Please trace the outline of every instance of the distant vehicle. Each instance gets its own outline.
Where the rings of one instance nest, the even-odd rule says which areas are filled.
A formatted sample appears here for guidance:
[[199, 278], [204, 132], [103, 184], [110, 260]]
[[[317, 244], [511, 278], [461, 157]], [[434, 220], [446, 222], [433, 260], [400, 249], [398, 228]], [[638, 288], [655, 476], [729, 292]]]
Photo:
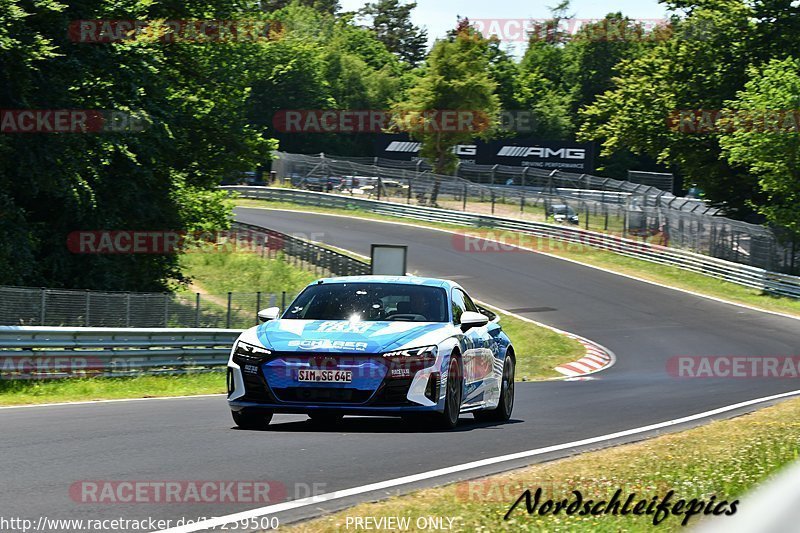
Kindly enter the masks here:
[[246, 172], [242, 172], [222, 181], [222, 185], [261, 186], [266, 185], [262, 177], [262, 173], [255, 171], [250, 171]]
[[364, 276], [323, 279], [309, 285], [282, 314], [277, 307], [258, 312], [263, 324], [243, 332], [233, 346], [228, 365], [228, 401], [235, 423], [242, 428], [262, 428], [269, 424], [274, 413], [307, 413], [314, 423], [333, 424], [346, 415], [398, 416], [407, 419], [425, 418], [443, 428], [455, 428], [460, 414], [471, 413], [480, 420], [505, 421], [510, 418], [514, 401], [515, 356], [510, 341], [493, 313], [479, 308], [458, 284], [447, 280], [413, 277]]
[[341, 187], [343, 180], [342, 178], [328, 177], [329, 178], [307, 177], [298, 182], [300, 187], [307, 190], [319, 192], [330, 192]]
[[547, 216], [553, 218], [555, 222], [563, 223], [564, 222], [568, 222], [572, 224], [579, 224], [579, 217], [573, 208], [563, 204], [555, 204], [549, 206], [547, 210]]

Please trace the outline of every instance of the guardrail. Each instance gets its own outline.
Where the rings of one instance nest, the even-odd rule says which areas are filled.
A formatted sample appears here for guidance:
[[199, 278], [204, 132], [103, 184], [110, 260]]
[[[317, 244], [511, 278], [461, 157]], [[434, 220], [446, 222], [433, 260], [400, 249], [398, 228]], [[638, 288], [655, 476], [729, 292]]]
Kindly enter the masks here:
[[606, 250], [633, 258], [676, 267], [779, 295], [800, 298], [800, 277], [777, 273], [683, 250], [568, 226], [542, 222], [518, 220], [489, 215], [477, 214], [429, 207], [410, 205], [324, 193], [281, 188], [234, 186], [221, 188], [238, 193], [243, 197], [277, 201], [287, 201], [300, 204], [349, 209], [358, 209], [390, 216], [447, 223], [472, 227], [498, 229], [520, 232], [538, 237]]
[[263, 241], [271, 248], [276, 247], [284, 252], [287, 256], [296, 258], [305, 263], [321, 268], [324, 272], [328, 272], [333, 276], [344, 276], [367, 275], [371, 273], [371, 266], [365, 262], [330, 249], [296, 237], [259, 226], [238, 222], [232, 222], [233, 230], [244, 230], [254, 236], [263, 236]]
[[28, 326], [0, 326], [0, 379], [33, 379], [75, 377], [120, 376], [140, 374], [173, 374], [207, 370], [226, 365], [231, 348], [241, 330], [217, 329], [185, 329], [32, 327]]

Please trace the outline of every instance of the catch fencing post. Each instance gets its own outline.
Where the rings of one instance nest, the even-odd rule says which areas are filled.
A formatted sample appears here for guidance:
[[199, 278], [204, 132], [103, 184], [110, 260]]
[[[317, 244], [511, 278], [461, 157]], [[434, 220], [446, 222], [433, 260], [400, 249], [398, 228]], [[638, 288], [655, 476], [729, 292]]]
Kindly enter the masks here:
[[228, 291], [227, 296], [227, 305], [226, 324], [226, 328], [229, 329], [231, 328], [231, 311], [232, 297], [232, 293]]
[[286, 291], [282, 291], [281, 305], [281, 309], [284, 311], [285, 311], [286, 305]]
[[85, 327], [89, 327], [90, 319], [90, 293], [88, 289], [85, 293]]
[[169, 305], [169, 293], [164, 292], [166, 293], [163, 293], [164, 311], [164, 325], [165, 329], [168, 325]]
[[467, 205], [468, 184], [464, 184], [463, 199], [463, 211], [466, 211]]
[[127, 294], [126, 292], [126, 327], [130, 327], [131, 304], [131, 295], [129, 291]]
[[46, 317], [46, 289], [41, 287], [40, 299], [40, 303], [41, 307], [40, 312], [40, 325], [44, 326]]
[[589, 222], [590, 212], [589, 207], [587, 203], [584, 203], [585, 215], [586, 218], [585, 223], [585, 229], [588, 230], [589, 228]]
[[201, 297], [199, 291], [195, 296], [195, 327], [198, 328], [200, 327], [200, 299]]
[[[256, 295], [256, 316], [261, 309], [261, 294], [262, 294], [259, 290]], [[257, 316], [256, 319], [256, 325], [258, 325], [259, 321]]]

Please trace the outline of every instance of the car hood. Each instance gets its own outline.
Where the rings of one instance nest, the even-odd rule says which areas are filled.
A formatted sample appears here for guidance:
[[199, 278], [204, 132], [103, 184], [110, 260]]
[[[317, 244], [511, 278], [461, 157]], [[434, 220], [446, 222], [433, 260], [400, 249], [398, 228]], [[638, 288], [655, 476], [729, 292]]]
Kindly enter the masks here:
[[392, 321], [370, 322], [287, 320], [274, 320], [261, 325], [249, 331], [263, 346], [272, 350], [282, 352], [341, 352], [374, 354], [392, 350], [433, 345], [437, 344], [453, 334], [454, 326], [447, 323], [410, 322]]

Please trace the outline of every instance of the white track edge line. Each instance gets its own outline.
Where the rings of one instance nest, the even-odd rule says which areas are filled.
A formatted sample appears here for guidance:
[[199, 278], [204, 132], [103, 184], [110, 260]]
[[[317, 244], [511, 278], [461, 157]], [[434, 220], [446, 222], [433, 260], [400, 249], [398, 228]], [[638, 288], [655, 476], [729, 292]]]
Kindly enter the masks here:
[[241, 512], [183, 526], [162, 530], [167, 533], [191, 533], [209, 529], [235, 522], [303, 507], [399, 486], [514, 460], [523, 459], [557, 451], [604, 442], [677, 425], [705, 418], [761, 403], [800, 395], [800, 390], [788, 392], [734, 404], [672, 420], [581, 440], [520, 452], [485, 459], [356, 487]]

